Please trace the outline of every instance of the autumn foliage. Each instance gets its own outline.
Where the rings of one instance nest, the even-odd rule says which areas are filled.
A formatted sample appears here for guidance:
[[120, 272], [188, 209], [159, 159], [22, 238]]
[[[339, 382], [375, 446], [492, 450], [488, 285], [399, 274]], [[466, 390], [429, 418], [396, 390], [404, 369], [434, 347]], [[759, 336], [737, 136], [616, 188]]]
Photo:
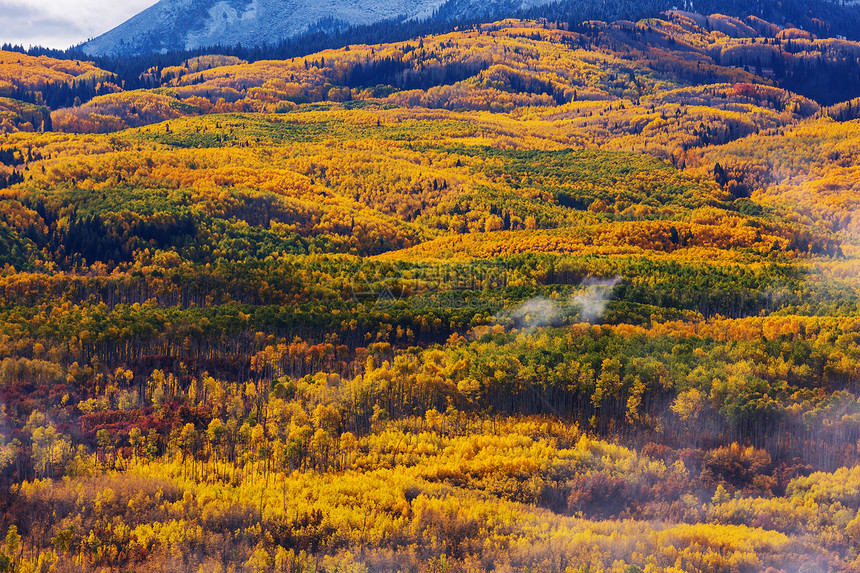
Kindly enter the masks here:
[[640, 22], [559, 23], [512, 20], [389, 44], [351, 46], [281, 61], [249, 61], [213, 54], [147, 70], [135, 81], [152, 87], [123, 90], [121, 79], [86, 62], [0, 52], [0, 158], [0, 480], [3, 511], [0, 571], [758, 571], [857, 570], [860, 516], [860, 321], [857, 94], [827, 88], [830, 78], [856, 75], [858, 44], [750, 19], [674, 11]]

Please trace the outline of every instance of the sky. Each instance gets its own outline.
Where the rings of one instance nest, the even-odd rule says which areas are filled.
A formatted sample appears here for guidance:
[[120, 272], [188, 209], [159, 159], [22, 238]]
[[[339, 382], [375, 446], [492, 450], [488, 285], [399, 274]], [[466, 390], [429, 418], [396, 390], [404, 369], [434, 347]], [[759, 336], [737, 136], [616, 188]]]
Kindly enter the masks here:
[[25, 48], [34, 45], [60, 49], [65, 49], [99, 35], [113, 28], [148, 7], [156, 3], [156, 0], [0, 0], [0, 43], [22, 44]]

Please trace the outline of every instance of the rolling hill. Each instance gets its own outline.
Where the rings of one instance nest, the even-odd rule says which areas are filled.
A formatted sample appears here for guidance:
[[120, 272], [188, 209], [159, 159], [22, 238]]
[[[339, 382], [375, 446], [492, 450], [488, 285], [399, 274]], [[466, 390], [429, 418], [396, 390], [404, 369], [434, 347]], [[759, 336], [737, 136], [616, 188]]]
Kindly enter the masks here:
[[0, 571], [6, 571], [551, 572], [851, 572], [860, 569], [860, 169], [859, 43], [779, 21], [677, 10], [642, 20], [576, 21], [505, 19], [402, 40], [345, 46], [276, 61], [213, 53], [156, 62], [134, 77], [86, 62], [0, 53], [0, 215], [0, 496]]

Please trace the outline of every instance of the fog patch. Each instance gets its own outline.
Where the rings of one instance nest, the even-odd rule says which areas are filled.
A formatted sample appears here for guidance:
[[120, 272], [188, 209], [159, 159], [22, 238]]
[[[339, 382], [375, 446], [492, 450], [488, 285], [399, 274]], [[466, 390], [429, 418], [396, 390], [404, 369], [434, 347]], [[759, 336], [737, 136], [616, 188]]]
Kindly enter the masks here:
[[556, 301], [542, 297], [535, 297], [523, 303], [514, 310], [511, 316], [514, 328], [522, 329], [530, 331], [538, 328], [557, 325], [563, 323], [564, 315], [562, 305]]
[[512, 329], [528, 332], [545, 327], [559, 326], [576, 320], [577, 315], [580, 321], [595, 324], [603, 319], [608, 304], [612, 297], [613, 290], [622, 280], [620, 276], [607, 279], [588, 278], [583, 281], [576, 292], [565, 299], [557, 300], [541, 296], [529, 299], [503, 315], [496, 318], [496, 323]]
[[588, 322], [593, 324], [603, 318], [608, 303], [611, 297], [613, 289], [621, 282], [621, 277], [617, 276], [610, 279], [604, 279], [586, 278], [581, 285], [585, 289], [572, 298], [572, 304], [578, 307], [581, 320]]

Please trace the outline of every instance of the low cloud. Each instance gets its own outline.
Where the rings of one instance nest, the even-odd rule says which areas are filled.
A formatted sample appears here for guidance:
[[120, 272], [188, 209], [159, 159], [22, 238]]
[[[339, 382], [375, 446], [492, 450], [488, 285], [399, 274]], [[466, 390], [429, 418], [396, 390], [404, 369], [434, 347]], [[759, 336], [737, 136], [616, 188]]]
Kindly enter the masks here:
[[26, 47], [38, 45], [51, 48], [64, 49], [106, 32], [154, 3], [153, 0], [136, 0], [121, 2], [109, 2], [105, 0], [47, 0], [38, 2], [25, 0], [0, 0], [0, 12], [3, 24], [0, 30], [0, 43], [9, 43]]
[[30, 5], [0, 0], [0, 11], [3, 15], [3, 26], [0, 32], [0, 42], [26, 46], [40, 45], [57, 48], [66, 48], [79, 41], [85, 34], [79, 25], [70, 18], [48, 12], [40, 5]]
[[579, 307], [580, 318], [584, 321], [594, 323], [602, 318], [612, 294], [612, 290], [621, 282], [621, 277], [617, 276], [611, 279], [598, 279], [588, 278], [580, 285], [585, 288], [583, 291], [574, 296], [572, 301], [575, 306]]
[[556, 325], [561, 323], [563, 318], [563, 311], [562, 307], [558, 302], [542, 297], [537, 297], [527, 301], [518, 307], [513, 313], [511, 317], [514, 322], [514, 327], [519, 329], [532, 330], [543, 327]]
[[578, 313], [580, 320], [591, 323], [599, 322], [603, 318], [608, 303], [611, 299], [613, 290], [621, 281], [621, 277], [617, 276], [610, 279], [588, 278], [581, 283], [579, 292], [573, 295], [567, 301], [559, 301], [541, 297], [535, 297], [521, 304], [510, 313], [510, 326], [517, 329], [529, 331], [544, 327], [561, 325], [570, 317]]

